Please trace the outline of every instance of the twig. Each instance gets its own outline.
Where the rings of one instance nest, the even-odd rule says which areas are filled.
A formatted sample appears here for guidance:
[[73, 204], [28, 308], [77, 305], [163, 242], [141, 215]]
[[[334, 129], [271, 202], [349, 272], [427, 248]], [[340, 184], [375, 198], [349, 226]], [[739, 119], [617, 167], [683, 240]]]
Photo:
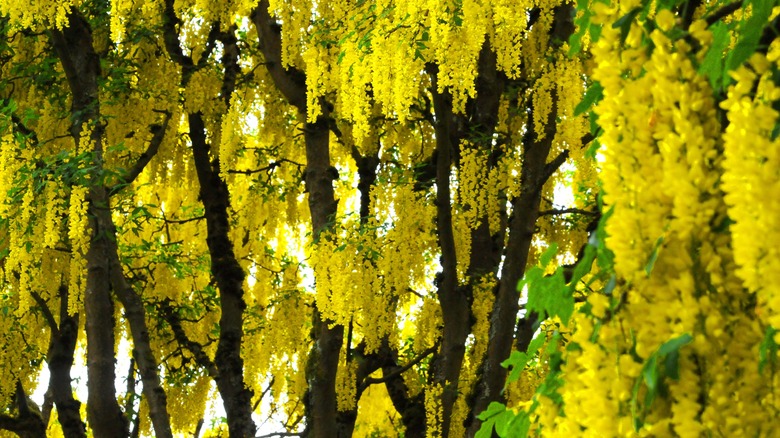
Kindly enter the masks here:
[[47, 322], [51, 330], [55, 336], [59, 336], [59, 328], [57, 323], [51, 311], [46, 303], [38, 293], [34, 291], [29, 291], [36, 303], [40, 308], [43, 314], [44, 318]]
[[[156, 155], [163, 140], [172, 115], [170, 111], [153, 110], [156, 112], [164, 114], [164, 119], [161, 125], [154, 124], [149, 127], [153, 135], [145, 152], [140, 155], [137, 161], [124, 177], [120, 187], [125, 187], [131, 184], [143, 171], [152, 158]], [[115, 186], [108, 191], [113, 194], [117, 187]]]
[[262, 435], [257, 436], [254, 438], [262, 438], [283, 437], [301, 437], [303, 433], [293, 432], [275, 432], [277, 433], [273, 433]]
[[174, 334], [174, 337], [179, 346], [190, 351], [198, 365], [204, 367], [210, 376], [214, 377], [218, 376], [218, 370], [216, 366], [203, 349], [204, 346], [197, 342], [191, 340], [186, 334], [181, 324], [181, 318], [177, 315], [175, 311], [168, 302], [159, 302], [159, 313], [170, 326]]
[[190, 222], [197, 221], [205, 219], [205, 215], [195, 217], [186, 219], [168, 219], [164, 217], [162, 218], [165, 223], [172, 224], [182, 224]]
[[226, 172], [233, 174], [238, 174], [249, 175], [262, 172], [271, 172], [277, 167], [286, 162], [294, 165], [300, 168], [304, 167], [304, 165], [288, 159], [282, 158], [272, 162], [267, 166], [258, 169], [238, 170], [231, 169]]
[[534, 188], [534, 193], [540, 193], [544, 185], [549, 179], [567, 159], [569, 156], [569, 150], [567, 149], [563, 151], [551, 161], [544, 166], [541, 176], [537, 182], [537, 184]]
[[539, 216], [551, 215], [574, 214], [580, 214], [585, 215], [594, 216], [598, 214], [598, 212], [574, 208], [570, 208], [566, 209], [555, 209], [540, 211]]
[[423, 359], [437, 351], [439, 346], [438, 342], [422, 352], [416, 357], [405, 365], [386, 375], [381, 378], [367, 378], [362, 382], [361, 387], [365, 388], [373, 384], [384, 383], [397, 377], [423, 360]]
[[706, 18], [707, 27], [711, 26], [720, 20], [733, 13], [740, 9], [742, 7], [743, 1], [735, 1], [722, 7], [718, 10]]

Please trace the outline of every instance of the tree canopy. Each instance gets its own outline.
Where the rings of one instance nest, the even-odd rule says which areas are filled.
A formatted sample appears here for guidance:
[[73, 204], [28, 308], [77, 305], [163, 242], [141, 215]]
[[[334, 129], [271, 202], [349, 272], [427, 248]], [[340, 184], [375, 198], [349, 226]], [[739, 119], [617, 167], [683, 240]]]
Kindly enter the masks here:
[[772, 1], [644, 0], [212, 1], [0, 0], [0, 428], [0, 432], [30, 437], [232, 436], [379, 437], [543, 436], [769, 435], [775, 430], [780, 302], [780, 42], [780, 8]]

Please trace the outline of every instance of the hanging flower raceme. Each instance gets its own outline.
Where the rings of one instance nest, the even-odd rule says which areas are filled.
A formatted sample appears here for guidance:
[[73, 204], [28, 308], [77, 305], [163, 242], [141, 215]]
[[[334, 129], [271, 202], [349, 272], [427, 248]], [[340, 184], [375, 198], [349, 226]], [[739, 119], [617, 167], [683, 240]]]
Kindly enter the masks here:
[[[574, 332], [563, 355], [555, 391], [536, 393], [531, 418], [544, 436], [575, 433], [584, 436], [684, 436], [745, 434], [762, 436], [771, 432], [766, 421], [779, 406], [772, 396], [778, 383], [766, 377], [766, 368], [777, 361], [772, 334], [780, 322], [778, 231], [780, 172], [777, 135], [778, 113], [771, 105], [780, 98], [776, 82], [780, 45], [777, 41], [731, 73], [734, 83], [728, 87], [728, 98], [718, 105], [721, 78], [698, 66], [721, 53], [708, 54], [718, 36], [703, 18], [684, 25], [672, 11], [660, 7], [653, 16], [654, 2], [626, 1], [610, 2], [593, 3], [592, 22], [601, 23], [599, 40], [592, 46], [595, 67], [592, 78], [602, 96], [595, 109], [600, 129], [600, 170], [605, 208], [611, 210], [598, 244], [614, 265], [600, 267], [611, 279], [591, 295], [573, 321]], [[728, 120], [720, 116], [719, 106], [727, 111]]]

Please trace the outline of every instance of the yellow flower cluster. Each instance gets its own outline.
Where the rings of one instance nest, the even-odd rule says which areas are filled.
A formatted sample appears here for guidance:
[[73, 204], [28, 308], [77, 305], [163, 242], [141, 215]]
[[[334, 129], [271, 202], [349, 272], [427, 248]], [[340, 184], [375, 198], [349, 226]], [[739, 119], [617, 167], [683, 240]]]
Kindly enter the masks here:
[[[304, 53], [304, 41], [308, 40], [304, 33], [310, 29], [310, 20], [313, 14], [313, 2], [309, 0], [269, 0], [269, 10], [284, 23], [281, 36], [282, 42], [282, 65], [286, 68], [290, 66], [300, 68], [302, 64], [299, 54]], [[343, 0], [329, 2], [318, 2], [317, 6], [319, 14], [327, 13], [329, 6], [337, 12]]]
[[356, 396], [356, 381], [355, 374], [358, 364], [354, 359], [350, 361], [340, 361], [338, 367], [336, 379], [337, 401], [337, 407], [339, 411], [347, 411], [355, 408], [357, 403]]
[[87, 270], [86, 257], [90, 240], [90, 232], [87, 213], [88, 207], [87, 196], [89, 189], [83, 186], [74, 186], [71, 191], [70, 202], [68, 213], [69, 220], [68, 229], [68, 237], [71, 248], [71, 255], [69, 269], [69, 290], [70, 298], [68, 304], [68, 313], [72, 315], [79, 311], [86, 285], [86, 274]]
[[[32, 182], [28, 181], [24, 188], [21, 206], [12, 223], [9, 235], [9, 250], [4, 267], [6, 279], [13, 283], [19, 296], [16, 313], [20, 317], [27, 313], [33, 302], [29, 292], [34, 288], [37, 276], [35, 271], [40, 248], [32, 237], [33, 233], [33, 227], [38, 224], [33, 221], [33, 214], [36, 209], [34, 203], [34, 194]], [[16, 281], [12, 278], [18, 273]]]
[[722, 180], [723, 188], [728, 194], [726, 198], [729, 217], [735, 222], [731, 226], [735, 261], [738, 265], [738, 275], [750, 291], [757, 294], [758, 302], [757, 313], [763, 322], [774, 327], [780, 327], [780, 234], [780, 140], [775, 133], [780, 114], [772, 105], [780, 99], [780, 89], [774, 78], [780, 65], [780, 42], [774, 41], [767, 55], [755, 54], [748, 64], [731, 73], [735, 82], [722, 106], [728, 113], [729, 125], [724, 136], [724, 174]]
[[[754, 55], [749, 64], [733, 73], [736, 82], [722, 106], [728, 110], [729, 124], [724, 135], [717, 114], [716, 100], [708, 79], [696, 70], [713, 37], [703, 21], [693, 21], [690, 39], [672, 37], [677, 21], [671, 11], [660, 9], [653, 18], [659, 26], [651, 31], [636, 22], [621, 36], [621, 29], [604, 25], [599, 41], [592, 47], [595, 66], [592, 77], [602, 85], [604, 98], [595, 109], [603, 130], [601, 176], [606, 206], [615, 210], [607, 223], [608, 247], [614, 252], [617, 287], [608, 295], [592, 295], [588, 299], [591, 316], [577, 313], [572, 340], [580, 347], [567, 349], [563, 368], [562, 407], [544, 400], [536, 419], [545, 435], [632, 436], [771, 435], [766, 419], [779, 407], [773, 397], [777, 380], [758, 373], [758, 347], [767, 326], [776, 324], [780, 301], [772, 278], [777, 278], [777, 250], [771, 247], [777, 236], [776, 197], [770, 194], [780, 180], [776, 141], [770, 137], [779, 116], [770, 103], [780, 97], [768, 71], [777, 69], [777, 42], [767, 55]], [[645, 406], [645, 396], [651, 390], [648, 369], [660, 346], [684, 334], [691, 335], [691, 344], [682, 346], [675, 361], [678, 378], [661, 375], [668, 389]], [[639, 5], [637, 0], [594, 4], [595, 22], [611, 24]], [[750, 292], [758, 295], [758, 307], [750, 305]]]
[[476, 229], [479, 225], [479, 220], [487, 213], [488, 195], [487, 188], [490, 181], [486, 178], [488, 173], [487, 152], [476, 147], [467, 141], [461, 141], [461, 159], [458, 171], [458, 195], [462, 209], [461, 218], [471, 230]]
[[221, 85], [221, 81], [214, 70], [206, 69], [200, 69], [194, 73], [187, 87], [184, 91], [184, 110], [188, 113], [193, 113], [202, 112], [206, 121], [216, 121], [220, 120], [225, 111], [225, 104], [218, 96]]
[[[479, 56], [483, 48], [491, 48], [496, 55], [498, 67], [512, 78], [520, 77], [520, 63], [533, 63], [527, 69], [533, 78], [542, 73], [539, 67], [547, 63], [545, 58], [553, 8], [561, 4], [560, 0], [525, 0], [521, 2], [472, 0], [408, 0], [396, 2], [367, 2], [349, 5], [341, 0], [314, 5], [308, 0], [271, 0], [269, 10], [285, 24], [282, 34], [282, 64], [305, 69], [307, 82], [308, 120], [313, 122], [320, 113], [319, 97], [335, 94], [336, 110], [347, 118], [353, 126], [355, 139], [359, 142], [369, 133], [369, 121], [377, 109], [371, 104], [375, 102], [381, 114], [403, 122], [408, 118], [410, 106], [416, 102], [425, 83], [426, 63], [437, 66], [437, 91], [451, 93], [456, 112], [463, 112], [467, 99], [474, 97]], [[541, 19], [528, 30], [528, 14], [519, 12], [535, 7], [542, 8]], [[312, 25], [308, 24], [307, 10], [314, 20]]]
[[184, 385], [170, 388], [167, 393], [168, 400], [168, 410], [171, 420], [171, 426], [173, 430], [184, 431], [188, 430], [201, 419], [209, 396], [211, 381], [207, 376], [199, 376], [194, 379], [194, 382]]
[[473, 293], [472, 313], [475, 320], [472, 331], [474, 338], [474, 344], [470, 352], [472, 363], [481, 363], [483, 356], [487, 349], [487, 341], [489, 338], [490, 323], [489, 318], [493, 308], [494, 296], [494, 288], [496, 284], [496, 280], [492, 274], [490, 274], [474, 280]]
[[[20, 319], [15, 318], [12, 311], [8, 313], [0, 313], [0, 343], [8, 348], [0, 349], [0, 361], [3, 365], [0, 369], [0, 400], [7, 406], [15, 406], [15, 393], [16, 383], [19, 379], [28, 394], [35, 391], [39, 370], [29, 366], [30, 361], [41, 361], [43, 352], [47, 349], [48, 340], [46, 336], [39, 336], [45, 329], [45, 323], [42, 318], [34, 319], [28, 319], [22, 324]], [[13, 304], [5, 292], [0, 298], [0, 304], [5, 307]], [[18, 435], [7, 433], [9, 437]]]
[[490, 41], [496, 53], [498, 66], [511, 78], [516, 78], [520, 76], [520, 67], [524, 49], [523, 40], [528, 24], [528, 15], [517, 11], [528, 10], [534, 6], [536, 2], [529, 0], [514, 1], [510, 0], [499, 0], [492, 3], [492, 10], [494, 25], [489, 27]]
[[433, 346], [439, 339], [439, 327], [443, 324], [442, 319], [442, 310], [440, 304], [434, 299], [428, 298], [423, 300], [422, 304], [415, 316], [415, 331], [413, 344], [417, 350], [422, 351]]
[[626, 351], [626, 340], [617, 325], [607, 325], [600, 327], [598, 332], [599, 340], [597, 344], [592, 341], [594, 327], [589, 319], [577, 320], [576, 329], [570, 342], [575, 342], [581, 346], [583, 350], [569, 352], [564, 369], [564, 390], [562, 394], [565, 410], [564, 418], [553, 404], [545, 404], [539, 419], [553, 422], [542, 424], [555, 436], [570, 434], [587, 437], [604, 437], [631, 436], [633, 431], [632, 420], [628, 406], [634, 379], [638, 376], [641, 367]]
[[[0, 135], [0, 165], [3, 170], [0, 174], [0, 193], [7, 194], [14, 186], [14, 181], [22, 164], [18, 157], [18, 152], [15, 140], [10, 130]], [[0, 202], [0, 216], [6, 216], [9, 209], [9, 203], [5, 201]]]
[[59, 1], [51, 0], [30, 2], [21, 0], [2, 0], [0, 3], [0, 14], [8, 16], [12, 25], [17, 29], [35, 27], [36, 25], [51, 26], [61, 29], [67, 26], [68, 20], [67, 15], [74, 3], [71, 1]]
[[[359, 402], [358, 415], [353, 436], [356, 438], [369, 438], [379, 436], [390, 438], [397, 438], [400, 420], [400, 416], [393, 405], [385, 385], [371, 385], [362, 395]], [[382, 377], [381, 372], [377, 371], [370, 377], [377, 378]]]
[[133, 2], [129, 0], [113, 0], [110, 6], [111, 10], [110, 15], [110, 36], [112, 42], [121, 42], [126, 31], [124, 23], [125, 20], [133, 6]]
[[45, 217], [45, 223], [44, 246], [47, 248], [53, 249], [60, 241], [62, 225], [60, 219], [64, 211], [63, 200], [60, 196], [58, 187], [63, 183], [50, 181], [46, 185], [44, 191], [44, 198], [47, 202]]
[[243, 128], [241, 119], [242, 103], [235, 93], [231, 98], [231, 104], [227, 114], [223, 115], [219, 138], [219, 148], [220, 176], [224, 182], [228, 180], [228, 170], [234, 170], [242, 144]]
[[443, 387], [437, 384], [432, 384], [427, 387], [425, 394], [426, 426], [426, 438], [437, 438], [442, 436], [442, 415], [441, 396], [443, 391]]

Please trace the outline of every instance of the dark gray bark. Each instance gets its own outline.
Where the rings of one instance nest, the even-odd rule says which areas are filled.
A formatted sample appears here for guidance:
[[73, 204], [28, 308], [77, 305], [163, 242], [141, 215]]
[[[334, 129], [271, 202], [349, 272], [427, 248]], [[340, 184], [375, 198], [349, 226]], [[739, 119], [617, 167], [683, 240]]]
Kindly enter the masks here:
[[[87, 340], [87, 354], [88, 398], [87, 413], [90, 426], [96, 436], [124, 437], [128, 435], [128, 425], [115, 397], [114, 307], [110, 292], [110, 268], [108, 263], [110, 218], [108, 197], [104, 187], [95, 186], [90, 188], [88, 215], [92, 239], [87, 254], [87, 276], [84, 300]], [[88, 22], [76, 11], [72, 10], [68, 17], [68, 27], [61, 30], [55, 29], [50, 31], [51, 39], [67, 77], [72, 97], [71, 117], [72, 121], [71, 133], [77, 145], [87, 124], [92, 124], [91, 137], [95, 164], [99, 170], [102, 166], [102, 145], [103, 127], [99, 122], [98, 79], [100, 75], [99, 59], [93, 48], [91, 32]]]
[[[307, 370], [308, 390], [308, 407], [311, 424], [307, 424], [309, 436], [317, 438], [327, 438], [340, 436], [337, 414], [337, 401], [335, 384], [339, 358], [344, 335], [344, 327], [340, 325], [329, 326], [330, 322], [321, 318], [319, 311], [315, 309], [313, 319], [314, 346], [310, 354]], [[330, 163], [329, 146], [329, 132], [323, 117], [316, 124], [306, 124], [305, 133], [307, 165], [306, 170], [306, 186], [309, 193], [308, 201], [315, 238], [328, 238], [323, 235], [336, 213], [337, 204], [334, 195], [332, 183], [334, 176]]]
[[[109, 194], [100, 177], [103, 169], [103, 124], [100, 120], [100, 104], [98, 94], [98, 80], [100, 76], [99, 58], [94, 49], [90, 26], [74, 8], [69, 15], [69, 26], [61, 30], [51, 30], [51, 39], [67, 77], [73, 101], [71, 134], [77, 144], [86, 125], [92, 125], [91, 136], [96, 184], [90, 187], [88, 212], [92, 239], [87, 254], [87, 282], [84, 300], [87, 338], [88, 380], [88, 419], [94, 435], [120, 437], [129, 435], [129, 425], [115, 397], [114, 305], [111, 293], [112, 288], [124, 304], [137, 352], [143, 387], [156, 435], [162, 437], [172, 437], [168, 414], [166, 396], [160, 382], [156, 360], [151, 350], [143, 305], [140, 298], [133, 290], [124, 277], [116, 243], [116, 228], [111, 215]], [[139, 173], [155, 153], [162, 139], [164, 128], [156, 133], [148, 152], [143, 155], [129, 176]]]
[[[476, 416], [487, 408], [491, 401], [504, 401], [501, 392], [506, 380], [507, 370], [499, 365], [510, 355], [515, 340], [516, 330], [518, 326], [519, 295], [516, 289], [517, 284], [524, 274], [539, 212], [541, 193], [544, 184], [568, 157], [568, 151], [563, 152], [548, 163], [548, 158], [556, 130], [557, 97], [553, 92], [552, 99], [553, 104], [544, 127], [545, 135], [540, 141], [530, 128], [523, 139], [523, 151], [521, 175], [521, 190], [519, 196], [512, 200], [512, 212], [509, 221], [509, 235], [497, 295], [491, 315], [488, 349], [479, 373], [480, 377], [473, 394], [468, 435], [473, 436], [481, 425]], [[573, 6], [566, 4], [555, 8], [555, 19], [551, 33], [551, 44], [557, 44], [568, 39], [574, 29], [571, 20]], [[535, 315], [529, 314], [519, 322], [522, 331], [516, 334], [523, 339], [519, 344], [521, 348], [526, 347], [532, 336], [536, 321]]]
[[127, 281], [123, 273], [116, 246], [116, 242], [112, 240], [110, 244], [111, 248], [110, 253], [111, 284], [125, 310], [124, 315], [129, 324], [134, 345], [135, 357], [143, 386], [143, 394], [149, 406], [149, 414], [155, 432], [155, 436], [163, 438], [173, 437], [170, 423], [170, 419], [167, 409], [167, 396], [161, 383], [158, 364], [151, 347], [150, 339], [146, 319], [146, 313], [142, 299]]
[[[306, 401], [307, 426], [304, 435], [319, 438], [330, 438], [351, 435], [351, 427], [342, 427], [339, 423], [335, 385], [340, 351], [344, 336], [344, 327], [340, 325], [329, 326], [329, 321], [323, 319], [316, 308], [313, 313], [313, 324], [312, 335], [314, 343], [306, 367], [308, 386]], [[327, 238], [326, 234], [337, 208], [332, 183], [336, 176], [330, 160], [328, 113], [327, 105], [321, 104], [321, 115], [315, 123], [306, 123], [304, 130], [307, 163], [305, 177], [314, 238]], [[258, 31], [260, 48], [266, 59], [266, 66], [275, 84], [291, 105], [297, 108], [301, 118], [305, 119], [307, 113], [305, 75], [294, 69], [284, 69], [281, 63], [281, 45], [280, 30], [268, 12], [268, 0], [261, 0], [253, 13], [252, 18]], [[342, 414], [343, 418], [354, 424], [354, 420]]]
[[213, 168], [209, 156], [210, 146], [206, 139], [204, 122], [200, 113], [188, 114], [194, 160], [200, 186], [200, 196], [204, 206], [207, 226], [207, 243], [211, 260], [211, 271], [219, 288], [221, 309], [220, 322], [220, 331], [214, 363], [218, 372], [215, 378], [227, 415], [230, 437], [253, 437], [257, 428], [251, 417], [252, 409], [252, 391], [246, 387], [241, 350], [243, 339], [243, 314], [246, 307], [243, 297], [243, 282], [245, 274], [237, 260], [233, 248], [233, 244], [229, 237], [228, 204], [229, 195], [227, 185], [219, 176], [219, 162], [215, 159]]
[[487, 179], [490, 166], [494, 165], [497, 154], [493, 152], [493, 135], [498, 119], [498, 106], [504, 85], [503, 78], [497, 71], [495, 54], [486, 40], [480, 53], [477, 86], [477, 96], [467, 102], [465, 115], [454, 114], [450, 96], [446, 93], [438, 93], [436, 89], [436, 68], [431, 66], [428, 70], [433, 80], [431, 90], [436, 117], [437, 167], [436, 181], [437, 193], [437, 229], [441, 254], [442, 271], [439, 276], [438, 295], [442, 310], [443, 320], [442, 345], [434, 363], [434, 381], [443, 386], [442, 401], [442, 436], [449, 436], [454, 404], [461, 393], [469, 393], [471, 389], [462, 386], [459, 380], [466, 351], [466, 339], [471, 332], [473, 292], [471, 281], [475, 281], [483, 275], [497, 272], [503, 241], [503, 235], [491, 236], [486, 214], [478, 219], [478, 226], [471, 234], [471, 248], [467, 272], [470, 282], [464, 285], [457, 285], [457, 256], [454, 245], [450, 188], [450, 173], [453, 166], [459, 167], [460, 148], [462, 140], [468, 140], [471, 147], [479, 149], [491, 157], [488, 167], [482, 170], [482, 178]]
[[436, 131], [437, 152], [436, 181], [437, 232], [441, 254], [440, 261], [442, 269], [438, 277], [438, 297], [442, 310], [443, 323], [441, 349], [434, 363], [434, 381], [443, 388], [442, 397], [442, 437], [448, 437], [453, 407], [458, 395], [460, 373], [466, 349], [465, 343], [470, 331], [470, 302], [467, 289], [458, 285], [457, 272], [457, 260], [452, 223], [452, 214], [450, 180], [453, 163], [453, 150], [458, 147], [460, 132], [457, 125], [458, 119], [453, 113], [451, 98], [447, 93], [443, 94], [436, 93], [436, 76], [434, 72], [432, 84], [434, 110], [437, 116]]
[[[243, 318], [245, 307], [243, 284], [245, 274], [235, 255], [233, 244], [229, 236], [229, 191], [226, 183], [220, 178], [220, 160], [211, 157], [211, 146], [206, 137], [206, 126], [200, 112], [187, 114], [195, 168], [199, 183], [199, 194], [204, 207], [207, 230], [207, 244], [211, 261], [211, 271], [220, 293], [220, 331], [213, 366], [209, 372], [215, 379], [226, 412], [230, 437], [253, 437], [257, 427], [251, 417], [253, 392], [245, 385], [243, 360], [241, 353], [243, 338]], [[220, 40], [223, 45], [222, 61], [224, 72], [221, 97], [228, 106], [234, 90], [239, 69], [237, 62], [239, 54], [233, 27], [221, 33], [217, 22], [209, 34], [206, 50], [207, 55], [213, 50], [215, 41]], [[173, 0], [166, 0], [163, 29], [165, 46], [170, 58], [182, 67], [181, 87], [186, 87], [193, 73], [204, 65], [196, 65], [190, 56], [185, 55], [181, 48], [177, 27], [181, 23], [175, 12]], [[201, 61], [206, 62], [207, 56], [202, 56]]]
[[73, 395], [71, 372], [78, 335], [79, 314], [69, 315], [68, 310], [69, 295], [66, 287], [61, 286], [58, 291], [60, 298], [59, 318], [60, 322], [58, 326], [47, 305], [36, 293], [33, 296], [49, 322], [51, 336], [47, 356], [47, 363], [50, 374], [48, 388], [57, 409], [57, 417], [66, 438], [81, 438], [86, 436], [86, 426], [81, 417], [80, 408], [81, 404]]
[[0, 414], [0, 430], [6, 430], [15, 433], [21, 438], [45, 438], [46, 425], [44, 423], [38, 407], [28, 399], [20, 381], [16, 381], [16, 387], [15, 398], [17, 415], [14, 417], [8, 415]]

